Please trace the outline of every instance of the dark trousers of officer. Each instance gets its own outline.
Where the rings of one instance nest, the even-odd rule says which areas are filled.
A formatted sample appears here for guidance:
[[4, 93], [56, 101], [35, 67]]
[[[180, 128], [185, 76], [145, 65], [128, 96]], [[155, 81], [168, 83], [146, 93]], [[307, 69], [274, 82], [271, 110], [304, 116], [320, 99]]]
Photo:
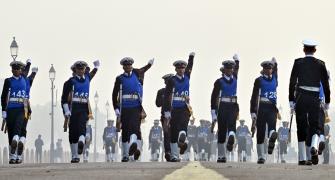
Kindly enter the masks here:
[[164, 137], [163, 142], [164, 140], [164, 152], [169, 153], [171, 152], [170, 141], [171, 131], [170, 133], [170, 128], [166, 128], [164, 127], [165, 125], [165, 118], [163, 117], [162, 116], [160, 120], [163, 128], [163, 133]]
[[73, 108], [71, 114], [69, 125], [69, 140], [70, 144], [77, 143], [81, 135], [85, 136], [86, 134], [86, 124], [88, 120], [88, 113], [87, 104], [81, 104], [78, 106], [73, 106]]
[[279, 141], [280, 154], [287, 154], [287, 145], [286, 141]]
[[171, 133], [171, 143], [177, 143], [180, 130], [181, 131], [185, 131], [187, 134], [187, 130], [189, 121], [190, 114], [186, 106], [183, 108], [176, 108], [172, 110], [171, 115], [170, 127]]
[[114, 155], [116, 148], [116, 144], [111, 142], [106, 142], [105, 148], [105, 152], [106, 154], [113, 153]]
[[197, 144], [197, 143], [196, 139], [192, 138], [188, 138], [189, 143], [188, 144], [187, 152], [190, 152], [191, 147], [193, 147], [193, 150], [196, 154], [198, 152], [197, 149], [198, 149]]
[[268, 137], [271, 130], [276, 130], [277, 108], [271, 103], [264, 103], [260, 102], [259, 107], [256, 125], [257, 127], [257, 144], [263, 144], [265, 139], [266, 129], [266, 125], [268, 125]]
[[20, 137], [26, 137], [27, 133], [27, 128], [28, 120], [24, 120], [23, 125], [22, 129], [21, 127], [21, 132]]
[[298, 142], [307, 141], [306, 145], [310, 146], [311, 137], [315, 134], [320, 134], [320, 129], [321, 129], [319, 116], [320, 112], [320, 108], [319, 93], [300, 90], [297, 94], [297, 99], [295, 113], [296, 111], [296, 118], [297, 130]]
[[122, 127], [121, 125], [122, 131], [122, 141], [123, 143], [128, 142], [130, 141], [130, 137], [132, 134], [136, 134], [138, 140], [141, 140], [141, 133], [140, 129], [141, 121], [140, 119], [141, 107], [136, 107], [134, 108], [122, 108], [121, 115], [121, 119]]
[[13, 109], [8, 109], [7, 112], [7, 117], [6, 121], [8, 132], [8, 141], [10, 145], [12, 142], [12, 140], [15, 135], [19, 135], [20, 137], [21, 132], [24, 122], [24, 109], [22, 108], [17, 108]]
[[155, 152], [160, 149], [160, 143], [158, 143], [155, 139], [151, 144], [151, 154], [157, 153]]
[[218, 143], [225, 143], [226, 139], [227, 132], [234, 131], [232, 132], [236, 132], [236, 122], [239, 111], [239, 107], [237, 103], [231, 103], [221, 102], [220, 105], [218, 115]]
[[243, 137], [239, 137], [238, 140], [238, 153], [242, 153], [242, 151], [245, 151], [245, 153], [247, 148], [246, 145], [246, 139]]

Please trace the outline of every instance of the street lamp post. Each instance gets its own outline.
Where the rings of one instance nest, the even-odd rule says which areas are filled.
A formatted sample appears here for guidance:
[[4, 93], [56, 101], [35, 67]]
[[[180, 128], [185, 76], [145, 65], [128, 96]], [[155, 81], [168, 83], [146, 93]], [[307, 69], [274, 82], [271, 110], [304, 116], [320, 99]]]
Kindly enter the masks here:
[[49, 71], [49, 78], [51, 81], [51, 136], [50, 153], [50, 163], [54, 163], [54, 91], [55, 87], [54, 86], [54, 82], [56, 74], [56, 72], [53, 66], [53, 64], [51, 64], [51, 67]]
[[95, 107], [95, 125], [94, 140], [94, 162], [96, 162], [97, 156], [96, 146], [97, 142], [96, 140], [97, 138], [97, 125], [98, 109], [98, 105], [99, 97], [97, 92], [96, 92], [94, 97]]
[[107, 101], [105, 105], [107, 113], [107, 121], [109, 118], [109, 111], [110, 105], [108, 101]]
[[15, 39], [15, 37], [13, 37], [13, 40], [10, 46], [11, 55], [13, 59], [13, 61], [15, 61], [18, 55], [18, 47], [17, 43]]

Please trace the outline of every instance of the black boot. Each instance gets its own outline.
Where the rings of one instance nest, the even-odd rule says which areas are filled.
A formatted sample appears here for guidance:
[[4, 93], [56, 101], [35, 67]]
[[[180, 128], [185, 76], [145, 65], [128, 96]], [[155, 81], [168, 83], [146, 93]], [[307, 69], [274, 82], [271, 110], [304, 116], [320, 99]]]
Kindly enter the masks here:
[[310, 152], [311, 154], [312, 159], [312, 163], [315, 165], [317, 165], [319, 160], [318, 157], [318, 152], [316, 148], [312, 147]]
[[230, 153], [233, 149], [233, 146], [235, 142], [235, 139], [233, 135], [230, 135], [228, 139], [227, 145], [227, 149]]
[[273, 150], [274, 149], [276, 140], [278, 135], [277, 136], [277, 132], [273, 132], [271, 135], [270, 140], [269, 138], [268, 150], [268, 154], [272, 154]]

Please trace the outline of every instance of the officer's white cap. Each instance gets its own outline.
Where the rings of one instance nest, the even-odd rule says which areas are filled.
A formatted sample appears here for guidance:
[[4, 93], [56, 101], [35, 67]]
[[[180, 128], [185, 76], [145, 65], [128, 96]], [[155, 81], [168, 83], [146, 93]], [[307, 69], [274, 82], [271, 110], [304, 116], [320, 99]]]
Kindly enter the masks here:
[[315, 41], [310, 39], [304, 39], [306, 40], [302, 40], [304, 41], [302, 42], [304, 46], [314, 47], [318, 45], [319, 44]]
[[121, 59], [120, 64], [123, 65], [128, 64], [132, 65], [134, 62], [133, 58], [129, 57], [125, 57]]
[[24, 67], [26, 64], [20, 61], [12, 61], [10, 64], [10, 66], [20, 66]]
[[83, 66], [87, 67], [89, 65], [84, 61], [76, 61], [74, 64], [75, 67], [79, 66]]
[[187, 62], [183, 60], [178, 60], [173, 63], [173, 64], [175, 67], [180, 66], [182, 65], [187, 66]]

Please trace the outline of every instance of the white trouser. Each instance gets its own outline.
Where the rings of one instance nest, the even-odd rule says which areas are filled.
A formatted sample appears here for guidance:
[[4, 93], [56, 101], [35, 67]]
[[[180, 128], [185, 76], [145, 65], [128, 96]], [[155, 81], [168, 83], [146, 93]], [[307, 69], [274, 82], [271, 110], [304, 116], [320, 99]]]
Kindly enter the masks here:
[[265, 159], [264, 152], [264, 143], [262, 144], [257, 144], [257, 149], [258, 159], [262, 158]]
[[305, 141], [301, 141], [303, 142], [298, 142], [298, 157], [299, 161], [306, 161], [306, 152]]

